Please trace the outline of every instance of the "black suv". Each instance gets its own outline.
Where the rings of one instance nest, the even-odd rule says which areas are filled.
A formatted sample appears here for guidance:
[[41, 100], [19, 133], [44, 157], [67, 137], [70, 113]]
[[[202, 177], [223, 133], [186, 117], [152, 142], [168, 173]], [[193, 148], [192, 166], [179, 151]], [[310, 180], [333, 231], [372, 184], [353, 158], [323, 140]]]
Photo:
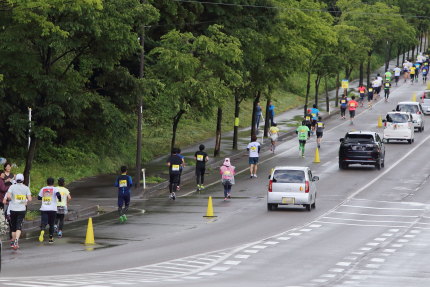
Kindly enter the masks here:
[[357, 131], [353, 132], [348, 132], [345, 137], [340, 139], [339, 160], [339, 169], [346, 169], [349, 164], [374, 165], [378, 170], [384, 167], [385, 159], [385, 148], [381, 138], [376, 132], [364, 131]]

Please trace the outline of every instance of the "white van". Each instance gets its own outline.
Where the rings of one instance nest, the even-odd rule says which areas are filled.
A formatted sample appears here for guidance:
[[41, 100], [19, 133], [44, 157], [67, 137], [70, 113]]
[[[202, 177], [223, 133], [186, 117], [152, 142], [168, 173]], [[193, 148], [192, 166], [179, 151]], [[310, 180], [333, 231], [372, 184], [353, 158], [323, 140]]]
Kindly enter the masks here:
[[423, 109], [423, 113], [427, 115], [428, 114], [430, 114], [430, 90], [425, 90], [421, 98], [421, 105]]
[[421, 104], [417, 102], [413, 102], [409, 101], [410, 102], [400, 102], [398, 103], [396, 109], [393, 111], [404, 112], [410, 112], [413, 118], [413, 123], [414, 127], [418, 129], [421, 133], [424, 129], [424, 125], [423, 110]]
[[413, 119], [411, 113], [401, 112], [390, 112], [386, 114], [386, 119], [383, 120], [384, 123], [383, 140], [388, 143], [391, 140], [405, 140], [411, 144], [414, 140], [414, 132]]
[[313, 176], [309, 167], [279, 166], [281, 167], [275, 167], [269, 177], [269, 182], [267, 198], [267, 206], [268, 210], [273, 210], [280, 205], [300, 205], [305, 206], [306, 210], [311, 211], [311, 208], [316, 208], [316, 201], [317, 191], [315, 181], [319, 180], [319, 177]]

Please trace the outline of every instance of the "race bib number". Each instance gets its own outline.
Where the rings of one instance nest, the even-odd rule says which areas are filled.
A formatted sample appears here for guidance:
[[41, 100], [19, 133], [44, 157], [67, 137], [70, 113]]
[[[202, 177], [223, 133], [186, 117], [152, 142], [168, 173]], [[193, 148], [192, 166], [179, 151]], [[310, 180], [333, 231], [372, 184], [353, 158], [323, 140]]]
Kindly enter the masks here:
[[385, 84], [385, 87], [389, 87], [390, 85], [389, 84]]
[[257, 149], [257, 147], [253, 146], [249, 149], [252, 151], [256, 151]]
[[197, 155], [197, 161], [203, 161], [203, 155]]
[[172, 171], [179, 171], [180, 169], [180, 165], [172, 165]]
[[119, 187], [127, 187], [127, 180], [119, 180]]
[[369, 92], [373, 92], [373, 89], [371, 88], [369, 88]]
[[310, 117], [308, 116], [307, 115], [305, 119], [308, 121], [310, 120]]
[[317, 115], [314, 113], [311, 114], [313, 118], [314, 117]]
[[351, 103], [351, 105], [350, 106], [354, 108], [355, 107], [355, 103]]
[[316, 125], [320, 128], [324, 127], [323, 126], [323, 123], [319, 123]]
[[26, 200], [26, 196], [24, 195], [15, 195], [15, 200], [18, 201], [25, 201]]
[[52, 201], [51, 197], [43, 197], [42, 200], [44, 205], [51, 205], [51, 199]]
[[341, 100], [341, 103], [344, 104], [346, 103], [346, 100]]
[[226, 172], [225, 170], [223, 174], [226, 175], [230, 175], [231, 173], [231, 172], [227, 170]]

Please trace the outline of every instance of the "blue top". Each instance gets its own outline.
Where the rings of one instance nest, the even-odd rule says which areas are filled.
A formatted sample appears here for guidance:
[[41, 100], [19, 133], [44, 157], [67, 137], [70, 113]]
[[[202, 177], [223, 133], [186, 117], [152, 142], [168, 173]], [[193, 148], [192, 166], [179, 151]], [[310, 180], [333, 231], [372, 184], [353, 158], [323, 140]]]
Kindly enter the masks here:
[[118, 187], [118, 191], [123, 193], [130, 192], [130, 188], [132, 187], [132, 180], [131, 176], [124, 174], [120, 174], [122, 175], [118, 176], [115, 182], [115, 187]]
[[316, 108], [312, 108], [310, 114], [311, 112], [312, 118], [312, 119], [317, 120], [318, 118], [319, 110]]
[[257, 117], [259, 114], [261, 117], [262, 111], [261, 106], [257, 106], [256, 109], [256, 113]]
[[275, 115], [274, 108], [276, 107], [273, 105], [269, 105], [269, 111], [273, 117]]

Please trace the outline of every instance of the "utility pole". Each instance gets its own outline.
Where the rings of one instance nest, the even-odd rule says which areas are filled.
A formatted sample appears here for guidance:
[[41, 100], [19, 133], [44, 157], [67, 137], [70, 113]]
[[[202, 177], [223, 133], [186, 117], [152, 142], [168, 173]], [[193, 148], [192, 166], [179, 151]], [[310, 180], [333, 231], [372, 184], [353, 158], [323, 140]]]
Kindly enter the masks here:
[[[141, 95], [139, 95], [138, 103], [138, 107], [137, 114], [138, 112], [137, 135], [137, 139], [136, 162], [136, 182], [135, 186], [138, 190], [140, 187], [141, 173], [141, 169], [142, 140], [142, 129], [143, 107], [143, 100]], [[144, 50], [145, 44], [145, 27], [142, 23], [140, 38], [141, 50], [140, 58], [139, 75], [139, 79], [142, 79], [144, 76], [144, 72], [145, 48]], [[145, 0], [142, 0], [142, 4], [145, 4]]]

